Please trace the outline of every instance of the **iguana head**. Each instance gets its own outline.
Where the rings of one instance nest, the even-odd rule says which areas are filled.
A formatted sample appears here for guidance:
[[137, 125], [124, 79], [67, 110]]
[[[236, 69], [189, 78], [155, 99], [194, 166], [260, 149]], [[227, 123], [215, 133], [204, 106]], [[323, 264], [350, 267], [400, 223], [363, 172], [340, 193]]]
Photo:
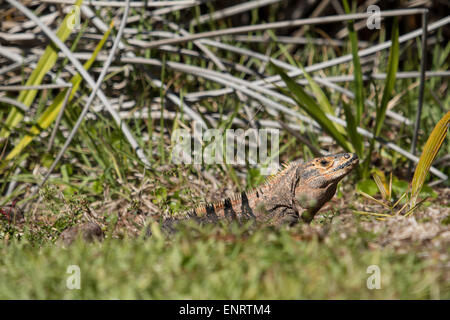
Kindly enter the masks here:
[[294, 205], [299, 210], [301, 208], [308, 209], [302, 216], [303, 220], [310, 221], [318, 210], [322, 207], [324, 203], [330, 200], [335, 194], [338, 182], [355, 168], [359, 161], [357, 155], [353, 153], [342, 153], [334, 155], [316, 158], [298, 167], [296, 172], [296, 176], [294, 201]]
[[302, 169], [298, 174], [300, 185], [307, 186], [311, 188], [323, 188], [331, 184], [335, 184], [352, 171], [354, 167], [358, 164], [359, 160], [356, 154], [352, 153], [341, 153], [339, 154], [317, 158], [316, 158], [304, 164]]

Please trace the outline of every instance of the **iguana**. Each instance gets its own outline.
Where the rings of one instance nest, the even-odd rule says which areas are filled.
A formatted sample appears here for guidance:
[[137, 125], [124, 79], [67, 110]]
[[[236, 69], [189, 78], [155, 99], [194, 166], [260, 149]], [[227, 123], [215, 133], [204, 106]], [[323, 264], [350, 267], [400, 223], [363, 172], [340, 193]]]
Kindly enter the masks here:
[[266, 183], [252, 191], [246, 192], [231, 198], [227, 198], [222, 201], [204, 205], [183, 214], [179, 217], [171, 217], [163, 220], [161, 226], [164, 231], [173, 231], [176, 223], [188, 219], [193, 219], [198, 222], [216, 222], [221, 219], [234, 220], [239, 221], [253, 219], [257, 221], [274, 225], [285, 224], [293, 225], [300, 221], [309, 223], [324, 204], [334, 196], [338, 182], [352, 171], [357, 165], [359, 160], [356, 154], [346, 153], [335, 154], [314, 159], [305, 163], [293, 162], [286, 166], [282, 171], [267, 179]]

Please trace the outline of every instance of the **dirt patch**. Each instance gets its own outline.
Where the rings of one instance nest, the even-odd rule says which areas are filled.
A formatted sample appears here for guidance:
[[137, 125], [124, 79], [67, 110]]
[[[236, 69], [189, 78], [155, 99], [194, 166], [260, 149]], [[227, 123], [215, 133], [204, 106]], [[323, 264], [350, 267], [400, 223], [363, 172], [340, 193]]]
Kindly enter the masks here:
[[[439, 195], [436, 199], [431, 201], [431, 205], [419, 207], [412, 215], [407, 217], [401, 216], [394, 216], [381, 221], [371, 216], [361, 216], [355, 213], [347, 206], [342, 206], [343, 210], [337, 209], [344, 199], [335, 199], [322, 210], [315, 220], [315, 225], [308, 227], [304, 234], [314, 233], [325, 241], [333, 235], [338, 235], [343, 240], [360, 233], [367, 241], [368, 249], [375, 250], [393, 249], [399, 253], [414, 252], [422, 259], [431, 259], [435, 268], [444, 269], [445, 279], [450, 282], [450, 211], [449, 202], [450, 188], [436, 190]], [[369, 209], [373, 212], [381, 212], [382, 208], [358, 201], [353, 203], [357, 210]], [[334, 207], [334, 216], [329, 217], [329, 210]], [[332, 222], [317, 223], [328, 219]], [[374, 237], [368, 236], [370, 232]], [[363, 236], [366, 231], [367, 235]]]

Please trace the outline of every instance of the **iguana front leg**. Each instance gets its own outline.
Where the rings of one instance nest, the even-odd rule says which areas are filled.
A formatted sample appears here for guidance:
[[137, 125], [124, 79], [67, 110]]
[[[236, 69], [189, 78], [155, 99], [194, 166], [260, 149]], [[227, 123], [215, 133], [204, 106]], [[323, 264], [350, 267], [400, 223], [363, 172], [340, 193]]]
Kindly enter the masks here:
[[300, 194], [296, 194], [293, 201], [295, 210], [302, 213], [300, 215], [302, 220], [307, 223], [310, 223], [313, 219], [315, 215], [321, 208], [325, 203], [332, 199], [336, 191], [337, 187], [337, 183], [333, 183], [323, 188], [309, 188], [305, 187], [300, 189]]

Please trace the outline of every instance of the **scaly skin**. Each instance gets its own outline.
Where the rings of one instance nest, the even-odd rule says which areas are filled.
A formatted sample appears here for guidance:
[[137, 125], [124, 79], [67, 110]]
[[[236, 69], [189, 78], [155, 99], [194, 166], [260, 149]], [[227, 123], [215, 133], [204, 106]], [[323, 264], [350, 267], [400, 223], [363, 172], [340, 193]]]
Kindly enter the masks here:
[[249, 192], [244, 192], [238, 196], [197, 208], [185, 214], [180, 218], [169, 218], [163, 221], [162, 225], [163, 229], [173, 230], [173, 223], [184, 219], [193, 219], [199, 222], [215, 222], [221, 219], [231, 220], [236, 219], [240, 221], [254, 219], [259, 222], [275, 225], [286, 223], [291, 225], [301, 221], [309, 223], [324, 204], [330, 200], [335, 194], [338, 182], [352, 171], [357, 165], [359, 161], [356, 154], [346, 153], [317, 158], [305, 163], [292, 163], [286, 166], [284, 170], [272, 177], [263, 185]]

